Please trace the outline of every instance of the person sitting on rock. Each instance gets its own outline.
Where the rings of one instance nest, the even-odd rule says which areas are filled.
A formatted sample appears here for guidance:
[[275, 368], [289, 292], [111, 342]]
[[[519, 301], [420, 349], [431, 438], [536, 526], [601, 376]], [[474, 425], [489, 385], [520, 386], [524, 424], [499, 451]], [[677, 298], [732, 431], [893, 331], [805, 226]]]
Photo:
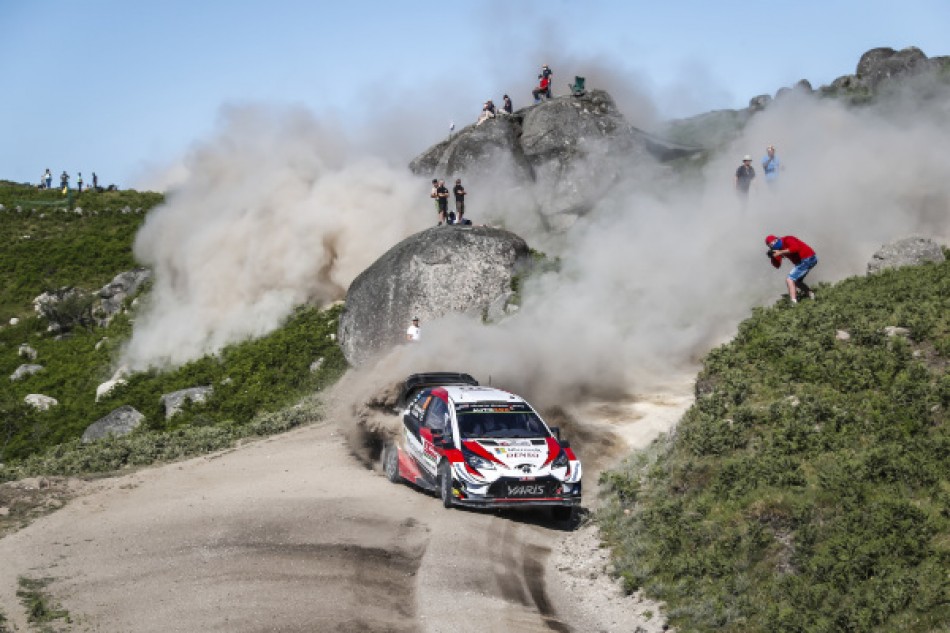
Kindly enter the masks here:
[[535, 105], [536, 104], [540, 103], [542, 95], [551, 98], [550, 89], [550, 79], [542, 73], [539, 77], [539, 86], [532, 91]]
[[476, 123], [476, 126], [480, 125], [487, 120], [495, 117], [496, 111], [493, 101], [489, 100], [485, 102], [480, 115]]

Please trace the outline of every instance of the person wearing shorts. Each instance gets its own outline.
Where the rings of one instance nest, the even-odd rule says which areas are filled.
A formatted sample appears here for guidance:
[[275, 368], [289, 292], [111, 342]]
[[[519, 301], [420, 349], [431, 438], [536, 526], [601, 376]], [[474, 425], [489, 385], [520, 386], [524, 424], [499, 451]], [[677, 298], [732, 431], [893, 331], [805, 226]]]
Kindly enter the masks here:
[[816, 293], [804, 282], [805, 278], [818, 261], [815, 251], [807, 244], [796, 237], [791, 235], [780, 237], [770, 235], [765, 238], [765, 242], [769, 249], [767, 254], [773, 267], [779, 268], [783, 257], [787, 258], [795, 265], [786, 280], [790, 300], [793, 304], [798, 302], [799, 292], [814, 300]]

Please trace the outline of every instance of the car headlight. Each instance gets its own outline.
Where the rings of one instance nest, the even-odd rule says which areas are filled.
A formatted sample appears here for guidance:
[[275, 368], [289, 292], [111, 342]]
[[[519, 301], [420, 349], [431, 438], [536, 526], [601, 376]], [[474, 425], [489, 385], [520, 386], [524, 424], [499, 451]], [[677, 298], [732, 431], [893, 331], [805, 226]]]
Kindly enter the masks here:
[[558, 456], [554, 459], [551, 465], [552, 468], [567, 468], [569, 465], [569, 461], [566, 452], [562, 449], [561, 449]]
[[491, 470], [495, 468], [492, 462], [467, 450], [462, 452], [465, 459], [469, 466], [478, 470]]

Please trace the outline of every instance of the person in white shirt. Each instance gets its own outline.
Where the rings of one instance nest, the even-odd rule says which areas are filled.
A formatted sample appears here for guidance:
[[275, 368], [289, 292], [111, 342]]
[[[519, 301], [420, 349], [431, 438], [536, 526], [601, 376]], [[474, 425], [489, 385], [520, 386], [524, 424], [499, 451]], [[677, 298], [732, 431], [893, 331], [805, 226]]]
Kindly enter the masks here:
[[420, 341], [420, 335], [419, 318], [415, 316], [412, 320], [412, 323], [409, 327], [406, 332], [406, 341]]

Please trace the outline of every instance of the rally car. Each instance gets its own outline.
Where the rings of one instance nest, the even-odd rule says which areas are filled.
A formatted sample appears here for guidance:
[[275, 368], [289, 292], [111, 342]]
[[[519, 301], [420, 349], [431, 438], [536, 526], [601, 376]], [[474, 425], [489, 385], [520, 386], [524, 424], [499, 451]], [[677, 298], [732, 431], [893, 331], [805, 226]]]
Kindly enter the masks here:
[[406, 380], [400, 399], [402, 420], [399, 437], [383, 446], [382, 465], [387, 478], [394, 483], [405, 481], [437, 494], [445, 507], [462, 506], [489, 508], [549, 506], [555, 519], [568, 520], [581, 501], [581, 464], [556, 427], [549, 427], [523, 398], [500, 389], [482, 386], [468, 374], [452, 373], [414, 374]]

